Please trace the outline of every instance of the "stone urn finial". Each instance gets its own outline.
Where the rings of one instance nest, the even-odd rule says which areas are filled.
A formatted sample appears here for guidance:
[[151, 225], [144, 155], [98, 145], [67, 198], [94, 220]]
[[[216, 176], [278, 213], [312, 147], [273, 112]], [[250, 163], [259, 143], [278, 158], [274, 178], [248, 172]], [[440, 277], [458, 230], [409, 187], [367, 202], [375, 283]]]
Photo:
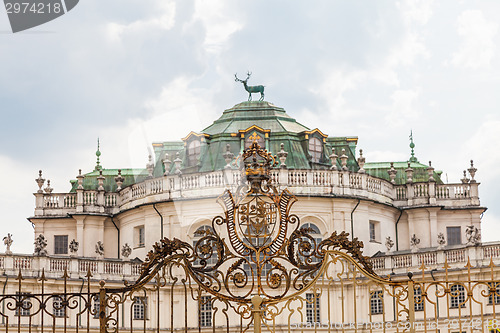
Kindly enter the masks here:
[[179, 175], [182, 174], [181, 168], [182, 160], [180, 159], [180, 155], [178, 151], [176, 154], [176, 159], [173, 161], [175, 166], [175, 173]]
[[343, 147], [342, 151], [342, 155], [340, 157], [342, 167], [342, 171], [348, 171], [347, 163], [348, 157], [346, 154], [346, 151]]
[[427, 167], [428, 177], [428, 181], [431, 182], [435, 182], [435, 180], [433, 176], [434, 174], [434, 169], [435, 171], [434, 166], [433, 168], [430, 160], [429, 162], [429, 166]]
[[286, 163], [286, 161], [288, 154], [289, 153], [284, 150], [284, 143], [281, 143], [280, 147], [281, 149], [277, 154], [278, 159], [279, 157], [280, 163], [280, 168], [287, 168]]
[[231, 146], [230, 144], [226, 144], [226, 150], [224, 154], [223, 153], [223, 157], [226, 163], [224, 169], [231, 169], [231, 162], [233, 161], [234, 155], [231, 151]]
[[405, 170], [407, 178], [406, 182], [409, 183], [413, 183], [413, 168], [411, 168], [411, 162], [408, 161], [408, 168]]
[[85, 177], [86, 176], [82, 175], [82, 171], [83, 170], [79, 169], [79, 174], [76, 176], [78, 185], [77, 189], [79, 190], [83, 190], [84, 189], [83, 184], [83, 180]]
[[98, 183], [98, 189], [96, 190], [100, 191], [104, 191], [104, 187], [103, 186], [105, 178], [103, 175], [102, 170], [99, 170], [99, 176], [97, 177]]
[[476, 180], [474, 178], [477, 170], [478, 169], [474, 167], [473, 160], [470, 160], [470, 164], [471, 166], [468, 170], [468, 171], [471, 177], [470, 182], [471, 183], [476, 183]]
[[164, 175], [167, 176], [170, 172], [172, 161], [170, 161], [168, 152], [167, 154], [166, 152], [164, 158], [162, 161], [162, 162], [164, 166]]
[[52, 193], [53, 189], [50, 185], [50, 180], [47, 180], [47, 185], [44, 190], [45, 192], [49, 194]]
[[39, 176], [35, 181], [37, 184], [39, 188], [37, 192], [38, 193], [43, 193], [42, 187], [43, 187], [45, 180], [42, 176], [42, 170], [39, 170]]
[[153, 178], [154, 166], [155, 166], [152, 159], [152, 155], [150, 154], [149, 153], [148, 159], [148, 163], [146, 164], [146, 168], [148, 171], [148, 178]]
[[332, 170], [337, 170], [337, 160], [338, 156], [335, 152], [335, 148], [332, 148], [332, 154], [329, 155], [329, 158], [332, 165], [330, 168]]
[[366, 173], [364, 167], [366, 160], [364, 156], [363, 158], [363, 151], [361, 148], [359, 152], [360, 154], [360, 155], [357, 160], [358, 162], [359, 168], [358, 173]]
[[389, 175], [391, 183], [394, 184], [395, 184], [395, 179], [397, 174], [397, 170], [394, 167], [394, 162], [391, 162], [390, 165], [390, 169], [387, 171]]
[[469, 182], [469, 178], [467, 178], [466, 171], [467, 170], [463, 170], [463, 178], [461, 180], [463, 184], [468, 184]]
[[121, 173], [121, 169], [118, 169], [118, 174], [114, 179], [117, 185], [117, 189], [115, 190], [119, 191], [123, 188], [121, 187], [125, 179], [124, 178]]

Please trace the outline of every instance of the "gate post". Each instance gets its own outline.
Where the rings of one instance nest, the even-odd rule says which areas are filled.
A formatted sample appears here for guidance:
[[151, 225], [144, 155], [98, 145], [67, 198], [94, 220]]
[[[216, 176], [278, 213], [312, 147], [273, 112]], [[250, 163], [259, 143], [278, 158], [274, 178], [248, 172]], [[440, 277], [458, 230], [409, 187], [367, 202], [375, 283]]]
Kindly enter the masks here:
[[99, 300], [99, 316], [100, 328], [99, 332], [102, 333], [106, 333], [106, 291], [104, 287], [105, 283], [104, 281], [100, 281]]
[[411, 333], [415, 333], [415, 308], [414, 287], [414, 282], [412, 279], [413, 274], [410, 271], [408, 274], [409, 279], [408, 282], [408, 288], [409, 316], [410, 328], [409, 332]]
[[253, 305], [252, 313], [254, 322], [254, 333], [261, 333], [261, 312], [262, 314], [261, 306], [263, 299], [258, 295], [254, 296], [253, 296], [251, 300]]

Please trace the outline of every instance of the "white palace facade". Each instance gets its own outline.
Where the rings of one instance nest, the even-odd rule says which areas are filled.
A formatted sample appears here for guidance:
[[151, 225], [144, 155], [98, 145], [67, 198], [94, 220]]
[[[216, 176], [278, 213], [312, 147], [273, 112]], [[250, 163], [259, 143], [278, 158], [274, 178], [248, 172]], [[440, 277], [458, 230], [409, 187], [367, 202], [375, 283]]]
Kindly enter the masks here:
[[[53, 190], [43, 177], [51, 177], [40, 172], [37, 182], [34, 214], [28, 219], [34, 226], [35, 250], [33, 254], [0, 253], [0, 270], [3, 294], [15, 294], [18, 290], [18, 276], [22, 273], [24, 286], [37, 290], [42, 269], [50, 292], [63, 292], [64, 288], [80, 291], [90, 271], [92, 281], [105, 280], [107, 285], [120, 286], [125, 281], [132, 282], [139, 277], [142, 262], [155, 243], [164, 238], [179, 239], [193, 245], [202, 231], [211, 228], [213, 218], [224, 213], [215, 200], [227, 189], [234, 192], [242, 180], [238, 158], [254, 141], [277, 157], [278, 166], [271, 170], [271, 183], [280, 190], [288, 189], [298, 199], [291, 212], [299, 217], [301, 225], [309, 228], [311, 236], [319, 241], [327, 238], [334, 232], [344, 231], [364, 242], [363, 254], [369, 257], [375, 273], [381, 276], [405, 277], [409, 271], [419, 275], [423, 267], [435, 277], [453, 276], [459, 279], [467, 272], [478, 278], [497, 277], [497, 270], [492, 267], [500, 261], [500, 242], [486, 243], [481, 242], [481, 218], [486, 209], [480, 202], [476, 170], [471, 162], [460, 183], [443, 183], [440, 172], [429, 164], [420, 163], [414, 153], [412, 140], [408, 161], [366, 161], [357, 147], [358, 137], [330, 137], [318, 129], [310, 129], [289, 116], [284, 109], [265, 101], [240, 103], [224, 111], [220, 118], [200, 132], [192, 132], [180, 141], [153, 143], [154, 154], [144, 169], [108, 169], [99, 162], [100, 149], [94, 170], [80, 172], [65, 191]], [[146, 304], [135, 304], [129, 319], [148, 319], [148, 327], [164, 326], [150, 309], [157, 307], [155, 297], [147, 297]], [[213, 323], [211, 310], [202, 306], [190, 314], [188, 327], [210, 327]], [[378, 314], [372, 293], [357, 298], [365, 317]], [[326, 317], [314, 317], [312, 313], [327, 311], [329, 301], [321, 299], [303, 319], [323, 321]], [[484, 299], [484, 316], [495, 316], [496, 293]], [[444, 314], [447, 306], [442, 302], [438, 306]], [[64, 286], [61, 277], [65, 271], [67, 275]], [[122, 325], [127, 328], [127, 318]]]

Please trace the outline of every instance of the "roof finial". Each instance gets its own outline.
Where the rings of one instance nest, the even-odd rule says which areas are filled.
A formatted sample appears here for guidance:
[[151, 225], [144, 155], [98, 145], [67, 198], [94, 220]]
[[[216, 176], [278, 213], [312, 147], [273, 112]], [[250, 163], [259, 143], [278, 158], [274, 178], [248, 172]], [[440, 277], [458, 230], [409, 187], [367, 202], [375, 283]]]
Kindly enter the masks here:
[[100, 142], [98, 137], [97, 142], [97, 150], [95, 154], [96, 154], [97, 158], [96, 166], [95, 167], [95, 171], [102, 170], [102, 166], [100, 164], [100, 154], [101, 156], [100, 147]]
[[418, 162], [418, 159], [415, 157], [414, 150], [415, 145], [413, 141], [413, 136], [412, 131], [411, 129], [410, 138], [410, 145], [409, 145], [411, 149], [411, 156], [409, 160], [411, 162]]

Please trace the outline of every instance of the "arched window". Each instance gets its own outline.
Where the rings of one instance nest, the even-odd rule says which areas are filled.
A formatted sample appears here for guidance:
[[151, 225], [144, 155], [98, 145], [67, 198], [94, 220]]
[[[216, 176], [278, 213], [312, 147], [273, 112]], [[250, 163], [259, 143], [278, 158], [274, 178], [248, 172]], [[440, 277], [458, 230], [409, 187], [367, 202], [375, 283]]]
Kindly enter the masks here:
[[450, 291], [450, 308], [454, 308], [465, 307], [465, 289], [463, 285], [456, 284], [451, 286]]
[[[315, 243], [316, 244], [310, 244], [311, 246], [309, 251], [307, 251], [301, 250], [305, 257], [306, 257], [312, 254], [315, 248], [317, 249], [319, 245], [319, 244], [322, 240], [322, 236], [320, 231], [319, 229], [315, 224], [311, 223], [304, 223], [301, 227], [300, 229], [302, 229], [306, 230], [308, 235], [314, 239]], [[315, 263], [320, 261], [321, 260], [313, 255], [311, 258], [311, 263]], [[310, 238], [303, 237], [304, 242], [310, 242]], [[305, 259], [307, 258], [302, 258]]]
[[189, 166], [193, 166], [197, 164], [198, 162], [199, 157], [201, 149], [201, 144], [199, 140], [194, 140], [189, 143], [187, 151], [188, 163]]
[[420, 286], [416, 286], [414, 289], [414, 307], [415, 311], [423, 311], [424, 309], [424, 302], [425, 300], [422, 295], [422, 290]]
[[309, 153], [311, 156], [312, 162], [318, 163], [320, 162], [323, 150], [323, 145], [321, 140], [315, 137], [311, 137], [309, 140]]
[[265, 148], [265, 142], [264, 135], [258, 132], [253, 131], [251, 135], [247, 136], [245, 140], [245, 149], [249, 148], [252, 144], [255, 140], [261, 148]]
[[212, 266], [217, 263], [217, 250], [214, 244], [204, 237], [214, 234], [212, 227], [207, 225], [203, 225], [198, 228], [194, 233], [193, 242], [193, 248], [197, 251], [198, 257], [193, 264], [196, 266], [201, 265], [201, 261], [203, 258], [206, 262], [206, 267]]

